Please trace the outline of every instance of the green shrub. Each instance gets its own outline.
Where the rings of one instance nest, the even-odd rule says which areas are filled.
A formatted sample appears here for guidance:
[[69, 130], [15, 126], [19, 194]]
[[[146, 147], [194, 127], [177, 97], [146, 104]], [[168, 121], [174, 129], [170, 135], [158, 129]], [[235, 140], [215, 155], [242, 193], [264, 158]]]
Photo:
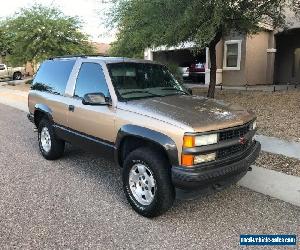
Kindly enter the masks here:
[[176, 79], [177, 81], [182, 82], [183, 78], [182, 77], [182, 72], [180, 70], [179, 65], [178, 65], [175, 63], [164, 63], [167, 67], [169, 70], [173, 75]]
[[33, 80], [31, 79], [29, 80], [28, 80], [24, 83], [26, 84], [30, 84], [31, 85]]

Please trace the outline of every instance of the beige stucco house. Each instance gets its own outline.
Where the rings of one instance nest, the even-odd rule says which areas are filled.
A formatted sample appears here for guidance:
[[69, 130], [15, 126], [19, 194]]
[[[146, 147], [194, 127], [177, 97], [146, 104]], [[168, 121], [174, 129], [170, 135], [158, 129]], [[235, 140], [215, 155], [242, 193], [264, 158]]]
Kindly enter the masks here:
[[[260, 24], [262, 31], [254, 35], [242, 35], [235, 32], [223, 37], [217, 46], [217, 84], [241, 86], [242, 85], [260, 85], [296, 83], [300, 84], [300, 22], [291, 15], [289, 15], [290, 21], [288, 29], [284, 31], [278, 30], [274, 30], [270, 25], [264, 24]], [[186, 43], [181, 46], [169, 48], [164, 47], [145, 50], [145, 59], [156, 60], [167, 63], [171, 62], [179, 65], [197, 61], [205, 62], [206, 67], [205, 72], [205, 83], [209, 84], [210, 75], [209, 64], [209, 53], [208, 48], [204, 50], [195, 56], [190, 50], [194, 48], [192, 43]]]

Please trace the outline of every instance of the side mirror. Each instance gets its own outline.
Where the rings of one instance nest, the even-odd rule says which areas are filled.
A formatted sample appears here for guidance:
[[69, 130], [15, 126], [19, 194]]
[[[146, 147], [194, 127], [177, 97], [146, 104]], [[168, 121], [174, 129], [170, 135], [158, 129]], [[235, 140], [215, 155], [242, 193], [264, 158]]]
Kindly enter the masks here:
[[83, 105], [87, 105], [100, 106], [111, 105], [111, 104], [109, 99], [105, 97], [103, 93], [89, 93], [84, 95], [82, 102]]

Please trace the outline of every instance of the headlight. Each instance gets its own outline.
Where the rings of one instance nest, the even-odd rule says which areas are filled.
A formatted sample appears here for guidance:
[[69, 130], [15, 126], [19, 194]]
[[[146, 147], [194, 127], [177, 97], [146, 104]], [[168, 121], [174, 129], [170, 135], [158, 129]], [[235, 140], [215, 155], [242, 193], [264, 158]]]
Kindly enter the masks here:
[[257, 126], [257, 124], [255, 120], [252, 124], [252, 130], [255, 130]]
[[216, 160], [216, 153], [214, 152], [212, 153], [200, 155], [182, 155], [181, 161], [181, 165], [187, 167], [191, 167], [198, 164], [209, 162]]
[[214, 144], [216, 144], [218, 141], [218, 135], [216, 134], [210, 134], [206, 135], [192, 136], [188, 135], [184, 136], [183, 145], [183, 147], [188, 148], [194, 147], [203, 146]]
[[216, 159], [216, 153], [209, 153], [211, 154], [199, 155], [195, 156], [194, 161], [195, 166], [197, 164], [208, 162], [213, 161]]
[[207, 145], [216, 144], [218, 141], [218, 135], [216, 134], [208, 134], [210, 135], [206, 135], [196, 136], [195, 139], [195, 146], [203, 146]]

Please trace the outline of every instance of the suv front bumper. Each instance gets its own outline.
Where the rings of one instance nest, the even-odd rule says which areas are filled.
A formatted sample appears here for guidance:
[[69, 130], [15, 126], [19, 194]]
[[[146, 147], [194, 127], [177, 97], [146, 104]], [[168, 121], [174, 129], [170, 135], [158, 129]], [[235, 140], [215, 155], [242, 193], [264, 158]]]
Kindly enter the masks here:
[[221, 161], [212, 162], [202, 166], [197, 166], [190, 168], [179, 166], [172, 166], [172, 179], [173, 183], [176, 188], [185, 189], [192, 189], [205, 188], [211, 186], [218, 190], [218, 187], [227, 186], [238, 181], [240, 179], [246, 174], [250, 166], [257, 158], [261, 150], [261, 146], [259, 142], [255, 141], [247, 150], [237, 157], [229, 159], [225, 159]]

